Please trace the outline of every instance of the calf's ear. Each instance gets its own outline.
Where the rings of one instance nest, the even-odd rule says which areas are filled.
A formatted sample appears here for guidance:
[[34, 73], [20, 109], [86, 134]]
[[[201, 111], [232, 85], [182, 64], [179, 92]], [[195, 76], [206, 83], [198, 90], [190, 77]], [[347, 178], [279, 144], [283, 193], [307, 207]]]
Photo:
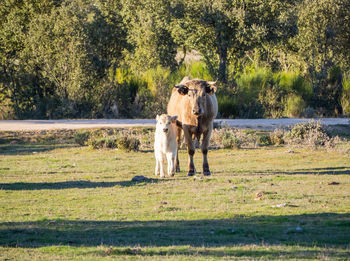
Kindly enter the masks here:
[[171, 122], [174, 123], [176, 123], [176, 121], [178, 117], [179, 116], [172, 116], [171, 118]]
[[156, 118], [157, 123], [160, 117], [157, 113]]
[[184, 95], [186, 95], [187, 94], [189, 89], [188, 88], [188, 87], [182, 84], [178, 84], [180, 85], [175, 85], [175, 88], [177, 88], [179, 94]]
[[213, 95], [216, 91], [217, 87], [215, 86], [216, 84], [216, 80], [215, 82], [211, 81], [209, 81], [208, 83], [207, 81], [206, 92], [207, 93], [210, 95]]

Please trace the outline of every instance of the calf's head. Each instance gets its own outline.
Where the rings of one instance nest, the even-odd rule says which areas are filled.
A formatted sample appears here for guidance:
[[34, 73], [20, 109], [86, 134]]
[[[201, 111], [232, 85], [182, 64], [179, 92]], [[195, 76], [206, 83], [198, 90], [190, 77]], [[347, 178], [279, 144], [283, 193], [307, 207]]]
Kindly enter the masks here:
[[172, 123], [176, 123], [177, 117], [178, 116], [170, 116], [166, 114], [161, 114], [163, 115], [157, 115], [156, 118], [156, 128], [164, 132], [164, 133], [168, 133]]
[[215, 82], [209, 82], [201, 80], [190, 80], [175, 86], [178, 90], [179, 94], [187, 97], [191, 106], [191, 110], [190, 113], [198, 117], [203, 115], [206, 110], [207, 103], [207, 99], [208, 95], [212, 95], [215, 93], [216, 89]]

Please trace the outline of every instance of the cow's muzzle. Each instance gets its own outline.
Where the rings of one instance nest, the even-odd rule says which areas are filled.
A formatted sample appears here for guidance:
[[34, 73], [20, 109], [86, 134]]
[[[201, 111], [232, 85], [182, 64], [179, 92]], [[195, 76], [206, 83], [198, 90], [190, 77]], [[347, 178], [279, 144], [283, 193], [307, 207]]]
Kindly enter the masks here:
[[168, 128], [163, 128], [163, 132], [167, 133], [168, 132]]

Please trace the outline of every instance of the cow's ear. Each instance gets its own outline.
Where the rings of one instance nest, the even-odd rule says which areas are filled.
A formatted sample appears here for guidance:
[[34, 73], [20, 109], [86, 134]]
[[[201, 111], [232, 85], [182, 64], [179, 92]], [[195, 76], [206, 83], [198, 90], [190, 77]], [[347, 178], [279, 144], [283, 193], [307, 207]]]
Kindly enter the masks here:
[[156, 120], [158, 122], [160, 117], [157, 113]]
[[179, 94], [184, 95], [188, 94], [188, 89], [189, 91], [188, 87], [182, 84], [178, 85], [176, 85], [175, 88], [177, 88], [177, 89], [179, 93]]
[[172, 116], [171, 118], [171, 122], [174, 123], [176, 123], [176, 121], [178, 117], [179, 116]]
[[210, 94], [208, 95], [213, 95], [216, 91], [217, 89], [216, 84], [216, 80], [215, 82], [211, 81], [210, 82], [206, 82], [208, 83], [206, 87], [206, 93]]

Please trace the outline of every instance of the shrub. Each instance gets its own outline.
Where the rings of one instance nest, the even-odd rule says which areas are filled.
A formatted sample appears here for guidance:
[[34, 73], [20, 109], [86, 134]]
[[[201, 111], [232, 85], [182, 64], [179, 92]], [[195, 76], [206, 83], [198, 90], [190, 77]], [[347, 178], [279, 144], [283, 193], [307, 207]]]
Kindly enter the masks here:
[[308, 100], [312, 98], [312, 86], [309, 82], [305, 80], [299, 72], [282, 72], [278, 74], [278, 78], [279, 86], [287, 93], [292, 93], [296, 94], [300, 96], [305, 100]]
[[218, 106], [219, 112], [221, 117], [227, 118], [231, 118], [234, 116], [238, 116], [239, 114], [238, 106], [237, 102], [237, 98], [235, 96], [225, 93], [220, 92], [216, 95], [218, 102]]
[[74, 135], [74, 139], [75, 143], [76, 143], [82, 146], [86, 145], [87, 141], [88, 141], [90, 136], [90, 132], [86, 131], [82, 131], [84, 132], [76, 132]]
[[139, 150], [140, 142], [139, 140], [133, 137], [129, 137], [123, 136], [125, 137], [119, 137], [116, 142], [118, 149], [124, 150], [125, 151], [129, 151], [134, 150], [132, 151], [137, 151]]
[[209, 81], [212, 80], [212, 76], [211, 76], [209, 71], [205, 63], [201, 61], [197, 61], [190, 64], [187, 69], [187, 75], [188, 75], [192, 78], [197, 78]]
[[304, 109], [303, 114], [303, 116], [307, 118], [312, 118], [316, 116], [317, 115], [317, 111], [313, 108], [309, 106], [308, 106]]
[[266, 145], [271, 145], [271, 140], [269, 135], [263, 134], [258, 136], [258, 140], [257, 141], [259, 145], [268, 146]]
[[348, 75], [344, 77], [343, 82], [343, 90], [341, 100], [341, 104], [343, 112], [343, 114], [348, 115], [350, 115], [350, 75]]
[[137, 130], [131, 129], [101, 129], [95, 131], [91, 133], [90, 137], [87, 143], [94, 149], [112, 149], [117, 148], [121, 150], [129, 151], [133, 150], [138, 151], [142, 142], [147, 143], [147, 145], [143, 144], [146, 148], [150, 147], [151, 141], [149, 141], [150, 135], [148, 130], [146, 131], [142, 129]]
[[241, 148], [242, 142], [242, 140], [237, 137], [234, 133], [230, 132], [224, 132], [222, 136], [222, 144], [224, 148], [238, 149]]
[[117, 138], [115, 137], [91, 137], [89, 140], [89, 144], [93, 149], [97, 149], [110, 148], [110, 149], [118, 147], [116, 145]]
[[236, 129], [230, 128], [224, 128], [220, 129], [215, 129], [212, 134], [211, 139], [211, 146], [217, 148], [224, 148], [239, 149], [244, 147], [245, 148], [255, 148], [259, 143], [259, 137], [260, 136], [256, 135], [256, 131], [246, 132], [243, 130]]
[[285, 107], [284, 112], [285, 116], [292, 117], [301, 117], [303, 112], [304, 112], [306, 105], [306, 104], [302, 97], [298, 95], [294, 94], [290, 94], [287, 98], [285, 103]]
[[284, 138], [285, 132], [281, 129], [275, 129], [274, 131], [270, 133], [270, 139], [271, 145], [280, 145], [285, 143]]
[[286, 139], [289, 145], [297, 145], [309, 147], [313, 149], [322, 146], [332, 146], [333, 140], [328, 134], [325, 129], [321, 126], [320, 122], [316, 122], [312, 120], [306, 123], [299, 123], [294, 126], [284, 137], [285, 141]]

